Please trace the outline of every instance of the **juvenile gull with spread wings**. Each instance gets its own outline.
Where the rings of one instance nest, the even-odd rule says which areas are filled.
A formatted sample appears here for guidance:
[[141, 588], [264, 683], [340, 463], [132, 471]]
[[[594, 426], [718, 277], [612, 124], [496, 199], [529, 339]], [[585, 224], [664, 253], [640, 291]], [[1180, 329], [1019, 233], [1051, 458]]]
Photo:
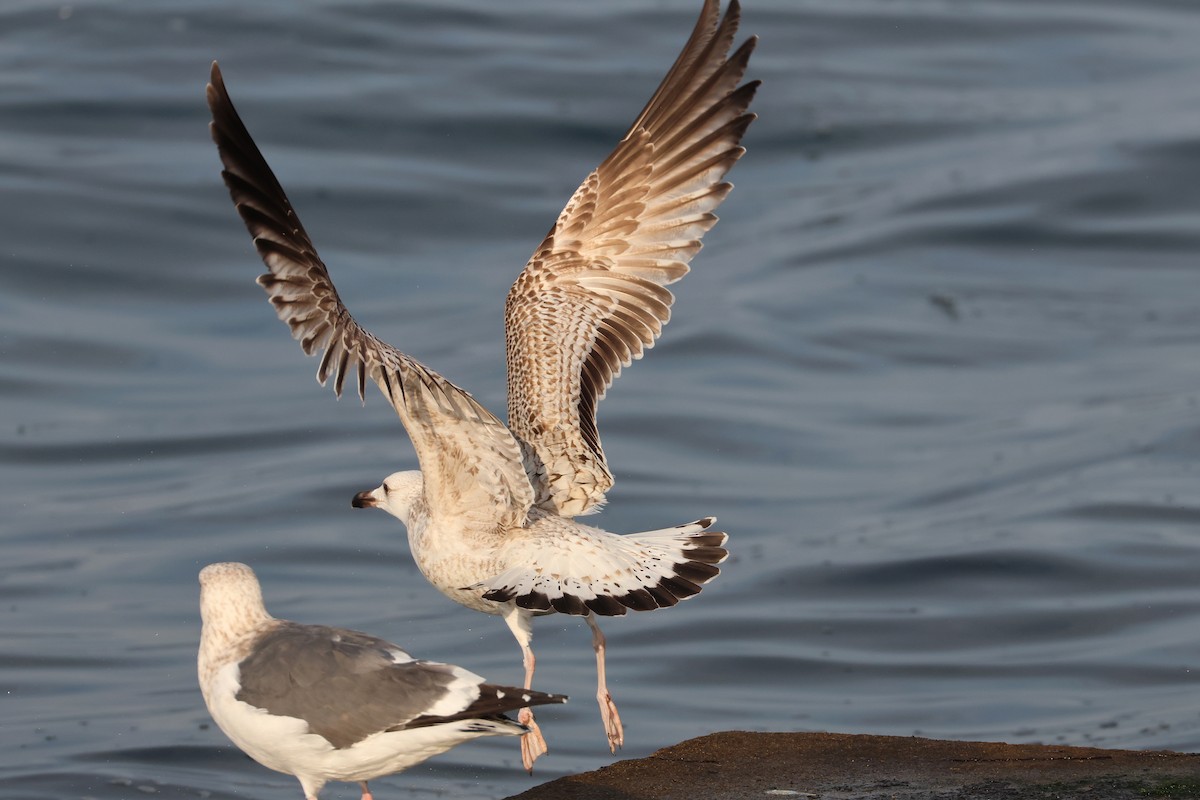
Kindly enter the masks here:
[[[413, 557], [425, 577], [446, 595], [469, 608], [502, 616], [522, 647], [526, 689], [534, 676], [531, 617], [556, 612], [583, 616], [592, 632], [598, 675], [597, 699], [611, 750], [623, 744], [623, 728], [605, 682], [605, 640], [593, 618], [671, 606], [700, 591], [726, 557], [726, 533], [711, 530], [712, 517], [670, 529], [618, 536], [572, 519], [597, 510], [613, 482], [597, 433], [595, 408], [621, 370], [653, 345], [669, 317], [674, 297], [665, 286], [683, 277], [704, 233], [718, 221], [713, 212], [733, 187], [723, 177], [745, 151], [738, 143], [755, 116], [747, 111], [759, 81], [740, 84], [756, 42], [752, 37], [730, 54], [741, 11], [734, 0], [722, 19], [718, 0], [708, 0], [680, 56], [614, 151], [584, 180], [517, 279], [505, 301], [509, 422], [507, 427], [458, 386], [361, 328], [347, 310], [283, 190], [236, 113], [215, 62], [207, 94], [226, 185], [269, 271], [257, 279], [308, 355], [323, 351], [317, 375], [340, 395], [347, 377], [354, 374], [360, 398], [369, 377], [391, 401], [413, 443], [421, 470], [392, 474], [379, 488], [356, 495], [355, 507], [381, 507], [405, 523]], [[518, 719], [531, 728], [521, 741], [526, 769], [547, 748], [530, 710], [524, 709]]]
[[367, 782], [377, 777], [397, 773], [464, 742], [483, 736], [524, 734], [528, 729], [504, 716], [504, 712], [534, 705], [565, 702], [565, 697], [486, 683], [481, 677], [454, 665], [416, 660], [394, 644], [360, 632], [318, 625], [305, 625], [274, 618], [265, 609], [259, 582], [250, 567], [240, 563], [210, 564], [200, 572], [202, 629], [197, 672], [204, 701], [221, 730], [242, 750], [266, 767], [297, 777], [308, 800], [315, 800], [326, 781], [359, 781], [363, 800], [372, 800]]

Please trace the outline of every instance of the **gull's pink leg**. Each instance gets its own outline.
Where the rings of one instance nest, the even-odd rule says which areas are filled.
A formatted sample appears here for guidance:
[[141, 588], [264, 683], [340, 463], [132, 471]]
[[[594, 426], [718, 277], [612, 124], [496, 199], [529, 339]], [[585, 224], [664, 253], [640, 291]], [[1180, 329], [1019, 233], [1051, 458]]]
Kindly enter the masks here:
[[607, 689], [605, 667], [605, 656], [606, 640], [590, 613], [584, 618], [592, 631], [592, 643], [596, 655], [598, 680], [597, 699], [611, 752], [615, 754], [616, 749], [623, 745], [623, 729], [617, 709]]
[[362, 795], [360, 800], [373, 800], [373, 796], [368, 787], [368, 781], [361, 781], [360, 785], [362, 789]]
[[[536, 662], [531, 646], [532, 634], [531, 620], [532, 614], [512, 604], [503, 617], [522, 649], [525, 672], [524, 686], [527, 690], [531, 688]], [[530, 708], [526, 707], [520, 710], [517, 721], [530, 729], [521, 738], [522, 763], [525, 769], [531, 773], [535, 760], [548, 751], [548, 747]]]
[[[520, 710], [517, 721], [530, 729], [521, 738], [522, 760], [524, 768], [531, 773], [535, 760], [548, 751], [548, 747], [530, 708], [526, 707]], [[524, 689], [530, 689], [535, 668], [536, 660], [532, 651], [528, 646], [522, 645], [525, 672]]]

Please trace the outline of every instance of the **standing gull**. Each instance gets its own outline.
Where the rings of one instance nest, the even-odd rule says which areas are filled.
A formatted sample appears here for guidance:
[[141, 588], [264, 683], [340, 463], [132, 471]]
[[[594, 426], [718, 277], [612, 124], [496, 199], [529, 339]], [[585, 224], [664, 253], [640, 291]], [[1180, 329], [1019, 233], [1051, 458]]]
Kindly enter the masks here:
[[207, 707], [220, 728], [240, 749], [268, 768], [297, 777], [308, 800], [315, 800], [326, 781], [359, 781], [363, 800], [372, 800], [367, 782], [377, 777], [397, 773], [464, 742], [483, 736], [524, 734], [527, 729], [502, 714], [531, 705], [565, 702], [566, 697], [485, 683], [481, 677], [454, 665], [415, 660], [394, 644], [356, 631], [284, 621], [270, 616], [264, 606], [260, 586], [252, 569], [241, 563], [210, 564], [200, 572], [202, 631], [198, 659], [199, 684]]
[[[713, 517], [669, 529], [619, 536], [572, 520], [598, 510], [613, 482], [596, 429], [595, 408], [621, 370], [651, 347], [669, 318], [673, 295], [665, 286], [683, 277], [704, 233], [718, 221], [713, 212], [733, 187], [722, 178], [745, 151], [738, 142], [755, 116], [747, 111], [759, 82], [740, 84], [756, 40], [751, 38], [729, 55], [741, 13], [735, 0], [721, 19], [718, 0], [707, 0], [691, 36], [659, 87], [612, 153], [584, 180], [515, 282], [506, 300], [509, 423], [507, 427], [462, 389], [360, 327], [345, 307], [289, 201], [232, 105], [215, 62], [207, 92], [224, 180], [268, 270], [258, 280], [306, 353], [324, 352], [316, 375], [322, 384], [331, 376], [338, 396], [352, 373], [362, 398], [368, 376], [392, 403], [413, 443], [421, 470], [393, 473], [379, 488], [356, 495], [353, 506], [382, 508], [405, 523], [413, 558], [426, 578], [450, 598], [472, 609], [502, 616], [522, 648], [526, 689], [534, 676], [531, 617], [556, 612], [583, 616], [592, 632], [598, 675], [597, 699], [611, 750], [623, 744], [623, 728], [605, 681], [605, 641], [594, 618], [671, 606], [699, 592], [726, 556], [726, 533], [710, 530]], [[547, 747], [530, 710], [523, 709], [518, 719], [531, 729], [522, 739], [522, 761], [528, 770]]]

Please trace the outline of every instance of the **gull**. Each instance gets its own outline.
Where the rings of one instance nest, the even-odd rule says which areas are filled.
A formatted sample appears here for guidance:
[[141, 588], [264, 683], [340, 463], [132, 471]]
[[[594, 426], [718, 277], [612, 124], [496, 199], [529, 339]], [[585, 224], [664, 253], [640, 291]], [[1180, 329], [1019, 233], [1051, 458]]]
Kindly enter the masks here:
[[320, 625], [306, 625], [274, 618], [265, 610], [260, 584], [251, 568], [239, 562], [209, 564], [200, 572], [202, 629], [198, 658], [198, 680], [208, 710], [220, 729], [244, 752], [265, 767], [297, 777], [307, 800], [315, 800], [326, 781], [359, 781], [363, 800], [372, 800], [368, 780], [397, 773], [464, 742], [483, 736], [524, 734], [528, 728], [504, 716], [504, 712], [536, 705], [566, 702], [566, 697], [487, 683], [480, 676], [453, 665], [415, 659], [393, 643], [356, 631]]
[[[355, 495], [353, 506], [382, 508], [403, 522], [416, 566], [435, 587], [465, 607], [502, 617], [521, 646], [527, 690], [534, 676], [531, 617], [556, 612], [584, 617], [591, 631], [597, 666], [597, 700], [611, 752], [624, 743], [623, 725], [605, 682], [605, 639], [594, 618], [667, 607], [698, 593], [726, 557], [726, 533], [712, 530], [713, 516], [667, 529], [618, 536], [574, 519], [598, 510], [613, 482], [598, 435], [595, 408], [621, 370], [655, 344], [675, 297], [665, 286], [685, 276], [702, 237], [718, 220], [713, 212], [733, 188], [723, 177], [744, 152], [739, 142], [755, 115], [746, 111], [760, 82], [740, 83], [757, 40], [753, 36], [729, 54], [741, 14], [735, 0], [721, 18], [718, 0], [706, 0], [692, 34], [661, 84], [610, 155], [580, 185], [509, 291], [505, 309], [508, 380], [508, 426], [457, 385], [363, 329], [345, 308], [315, 247], [230, 99], [215, 61], [206, 95], [213, 117], [210, 129], [224, 167], [222, 177], [268, 271], [257, 279], [307, 355], [323, 352], [316, 377], [339, 395], [350, 377], [362, 399], [368, 377], [392, 404], [414, 446], [420, 470], [392, 473], [378, 488]], [[522, 739], [522, 762], [528, 770], [547, 747], [529, 708], [517, 718], [531, 730]]]

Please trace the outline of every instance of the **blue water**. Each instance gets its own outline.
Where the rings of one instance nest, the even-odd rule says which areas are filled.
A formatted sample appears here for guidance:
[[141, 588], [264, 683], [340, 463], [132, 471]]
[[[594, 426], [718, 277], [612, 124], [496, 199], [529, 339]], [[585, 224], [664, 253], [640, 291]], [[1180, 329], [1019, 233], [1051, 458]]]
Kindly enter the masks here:
[[[670, 611], [607, 622], [611, 687], [627, 727], [626, 758], [719, 729], [834, 731], [1195, 750], [1200, 744], [1200, 7], [1180, 0], [747, 0], [744, 30], [763, 37], [750, 74], [765, 79], [731, 196], [678, 295], [674, 319], [656, 349], [622, 376], [600, 409], [600, 430], [618, 482], [598, 523], [618, 532], [656, 528], [717, 514], [735, 554], [704, 595]], [[624, 131], [689, 33], [699, 2], [295, 2], [107, 0], [62, 4], [17, 0], [0, 9], [0, 498], [0, 796], [7, 798], [297, 798], [299, 785], [244, 758], [209, 721], [196, 686], [197, 570], [216, 559], [252, 563], [277, 616], [361, 628], [500, 681], [520, 681], [520, 652], [501, 622], [454, 606], [418, 576], [394, 519], [349, 508], [351, 495], [416, 462], [396, 417], [377, 394], [335, 402], [252, 281], [262, 269], [222, 187], [202, 93], [211, 60], [220, 59], [229, 88], [362, 324], [504, 411], [502, 296], [572, 190]], [[594, 665], [586, 627], [575, 619], [537, 621], [538, 688], [572, 694], [572, 704], [539, 715], [552, 750], [526, 777], [513, 740], [475, 742], [375, 786], [378, 796], [502, 797], [549, 778], [611, 763], [594, 703]], [[326, 798], [357, 798], [355, 786], [334, 784]]]

